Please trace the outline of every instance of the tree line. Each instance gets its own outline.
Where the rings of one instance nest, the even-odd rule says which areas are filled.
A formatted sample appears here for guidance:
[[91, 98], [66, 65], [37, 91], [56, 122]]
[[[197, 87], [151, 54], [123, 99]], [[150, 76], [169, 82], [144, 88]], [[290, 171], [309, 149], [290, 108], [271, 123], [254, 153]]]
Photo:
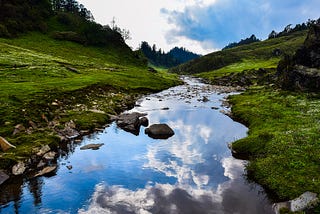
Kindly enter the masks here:
[[167, 53], [164, 52], [161, 48], [157, 50], [157, 48], [155, 44], [151, 47], [146, 41], [143, 41], [140, 46], [139, 52], [140, 50], [152, 65], [168, 68], [173, 67], [193, 59], [201, 57], [199, 55], [191, 52], [182, 47], [180, 48], [176, 47], [172, 49]]
[[262, 40], [257, 39], [255, 35], [251, 35], [251, 36], [245, 39], [242, 39], [238, 42], [229, 43], [229, 44], [222, 49], [223, 50], [232, 48], [247, 44], [248, 44], [261, 41]]
[[307, 22], [300, 24], [295, 25], [295, 27], [292, 27], [292, 24], [287, 25], [281, 32], [277, 32], [274, 30], [268, 35], [268, 39], [278, 38], [284, 36], [286, 36], [292, 33], [296, 32], [310, 29], [311, 26], [315, 24], [320, 24], [320, 18], [316, 20], [309, 19]]
[[71, 41], [87, 45], [97, 45], [97, 46], [113, 44], [114, 45], [124, 44], [124, 40], [130, 38], [129, 31], [120, 28], [114, 24], [112, 28], [109, 25], [103, 26], [95, 22], [92, 14], [84, 5], [80, 4], [75, 0], [0, 0], [0, 37], [16, 37], [23, 33], [30, 31], [38, 31], [49, 34], [55, 39]]

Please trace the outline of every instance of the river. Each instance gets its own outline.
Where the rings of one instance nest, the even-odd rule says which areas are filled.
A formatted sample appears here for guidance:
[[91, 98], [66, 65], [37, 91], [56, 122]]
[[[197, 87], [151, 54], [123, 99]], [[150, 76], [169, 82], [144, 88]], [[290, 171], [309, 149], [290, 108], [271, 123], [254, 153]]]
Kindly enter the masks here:
[[[0, 192], [0, 213], [140, 213], [187, 214], [214, 213], [221, 214], [225, 213], [254, 214], [272, 213], [271, 203], [268, 199], [262, 188], [255, 184], [246, 181], [244, 169], [246, 161], [233, 158], [227, 144], [245, 137], [248, 130], [245, 126], [234, 121], [221, 112], [229, 109], [223, 105], [223, 99], [229, 94], [220, 91], [215, 87], [201, 83], [198, 79], [184, 77], [185, 84], [154, 94], [146, 96], [138, 101], [136, 107], [128, 112], [142, 112], [147, 114], [150, 124], [167, 123], [174, 131], [176, 135], [166, 140], [156, 140], [145, 135], [143, 126], [138, 137], [120, 129], [114, 123], [100, 132], [84, 137], [80, 143], [73, 142], [60, 148], [60, 155], [57, 161], [58, 169], [55, 176], [16, 180], [2, 186]], [[80, 150], [80, 147], [92, 143], [105, 143], [99, 150]]]

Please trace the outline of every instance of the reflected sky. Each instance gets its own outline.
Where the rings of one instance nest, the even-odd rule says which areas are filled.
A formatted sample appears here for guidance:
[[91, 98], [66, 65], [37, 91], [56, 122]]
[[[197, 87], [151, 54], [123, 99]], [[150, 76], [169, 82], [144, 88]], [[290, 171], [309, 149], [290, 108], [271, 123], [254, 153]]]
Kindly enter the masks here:
[[[255, 185], [247, 183], [243, 177], [245, 161], [234, 159], [227, 147], [228, 143], [246, 136], [247, 128], [219, 112], [226, 108], [221, 106], [221, 101], [226, 94], [220, 94], [209, 86], [186, 78], [187, 85], [176, 87], [160, 93], [148, 96], [140, 100], [138, 107], [130, 111], [146, 112], [150, 124], [161, 123], [167, 123], [175, 132], [174, 136], [166, 140], [159, 140], [148, 138], [142, 127], [139, 137], [119, 129], [113, 124], [102, 132], [85, 137], [82, 143], [74, 148], [74, 153], [60, 159], [57, 175], [49, 178], [37, 178], [37, 182], [41, 184], [41, 191], [36, 189], [32, 191], [25, 181], [19, 204], [12, 202], [0, 208], [1, 213], [9, 213], [15, 209], [22, 213], [247, 213], [271, 213], [271, 206], [261, 188]], [[80, 146], [90, 143], [105, 143], [99, 150], [79, 150]], [[68, 164], [74, 167], [70, 170], [66, 169]], [[203, 102], [204, 97], [208, 98], [209, 102]], [[210, 107], [220, 107], [215, 111]]]

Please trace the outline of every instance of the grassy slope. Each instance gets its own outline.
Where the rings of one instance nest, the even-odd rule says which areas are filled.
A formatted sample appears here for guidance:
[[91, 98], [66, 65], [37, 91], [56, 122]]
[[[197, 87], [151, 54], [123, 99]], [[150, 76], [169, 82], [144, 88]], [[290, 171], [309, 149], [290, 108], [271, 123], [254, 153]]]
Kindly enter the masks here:
[[292, 54], [303, 42], [306, 36], [306, 31], [294, 33], [288, 36], [278, 38], [254, 43], [220, 51], [209, 54], [198, 59], [193, 60], [177, 67], [170, 69], [171, 72], [193, 74], [201, 73], [198, 75], [205, 78], [213, 78], [216, 76], [220, 76], [232, 72], [237, 72], [248, 69], [254, 69], [262, 67], [275, 67], [280, 59], [279, 57], [274, 57], [272, 53], [277, 47], [287, 54]]
[[[125, 47], [111, 47], [106, 48], [86, 47], [71, 42], [51, 40], [48, 36], [36, 33], [31, 33], [16, 39], [0, 39], [0, 136], [4, 137], [19, 148], [5, 153], [0, 153], [1, 162], [0, 167], [12, 164], [17, 159], [30, 155], [32, 147], [59, 141], [48, 125], [46, 118], [51, 122], [55, 123], [56, 128], [64, 128], [64, 122], [75, 120], [78, 129], [91, 129], [95, 126], [105, 124], [108, 120], [108, 115], [118, 112], [131, 102], [137, 94], [161, 90], [179, 83], [175, 75], [169, 75], [165, 72], [152, 73], [147, 71], [147, 67], [140, 63], [129, 49]], [[14, 126], [22, 123], [26, 128], [30, 127], [29, 121], [35, 122], [40, 130], [32, 130], [32, 134], [27, 134], [23, 132], [13, 136]]]
[[[251, 160], [247, 167], [249, 177], [264, 186], [280, 199], [292, 199], [307, 191], [311, 191], [320, 194], [320, 157], [319, 153], [320, 149], [320, 122], [320, 103], [319, 94], [295, 93], [271, 89], [267, 87], [254, 87], [239, 95], [232, 96], [230, 101], [233, 104], [232, 111], [235, 117], [249, 126], [250, 129], [248, 137], [238, 141], [233, 144], [233, 149], [240, 154], [245, 155]], [[213, 53], [192, 62], [183, 65], [172, 70], [190, 73], [204, 72], [196, 75], [213, 81], [214, 78], [245, 70], [263, 68], [276, 68], [279, 58], [270, 56], [274, 48], [279, 48], [287, 53], [293, 53], [303, 42], [306, 36], [306, 32], [299, 32], [289, 36], [246, 45], [224, 51]], [[209, 63], [223, 60], [215, 65]]]

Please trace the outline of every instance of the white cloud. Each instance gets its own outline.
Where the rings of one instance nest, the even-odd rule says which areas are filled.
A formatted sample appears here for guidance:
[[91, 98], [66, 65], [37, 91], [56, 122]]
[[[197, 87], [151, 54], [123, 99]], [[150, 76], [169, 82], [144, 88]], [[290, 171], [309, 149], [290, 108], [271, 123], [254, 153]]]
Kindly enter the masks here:
[[167, 51], [176, 46], [182, 46], [192, 51], [202, 54], [212, 51], [212, 49], [208, 49], [202, 48], [201, 44], [192, 40], [185, 38], [177, 38], [176, 42], [170, 43], [166, 41], [165, 34], [173, 27], [167, 21], [166, 16], [161, 11], [162, 8], [170, 9], [179, 11], [183, 11], [186, 6], [200, 5], [204, 7], [215, 2], [215, 0], [190, 0], [186, 1], [178, 0], [138, 0], [136, 1], [126, 0], [108, 1], [94, 0], [78, 0], [82, 4], [92, 12], [97, 22], [104, 25], [109, 24], [109, 26], [114, 16], [117, 25], [122, 28], [128, 29], [130, 31], [132, 39], [127, 41], [128, 45], [135, 49], [139, 46], [142, 41], [147, 41], [150, 45], [155, 44], [163, 50]]

